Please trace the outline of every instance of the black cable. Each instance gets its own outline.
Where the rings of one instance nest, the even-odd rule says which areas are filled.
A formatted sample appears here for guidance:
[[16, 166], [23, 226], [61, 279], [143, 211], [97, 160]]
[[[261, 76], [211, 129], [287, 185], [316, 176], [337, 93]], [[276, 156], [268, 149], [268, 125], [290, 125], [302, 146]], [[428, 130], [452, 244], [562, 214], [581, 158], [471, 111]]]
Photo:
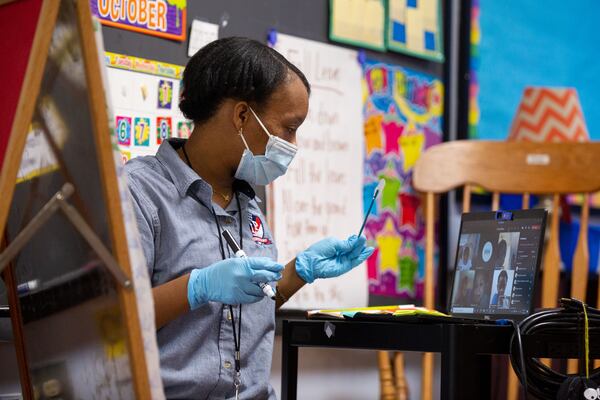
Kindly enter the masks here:
[[[580, 326], [583, 322], [583, 307], [586, 307], [590, 335], [591, 334], [600, 332], [600, 310], [588, 307], [583, 303], [574, 299], [561, 299], [561, 308], [545, 310], [534, 314], [522, 321], [518, 326], [514, 324], [515, 330], [510, 343], [511, 352], [510, 358], [513, 369], [523, 385], [526, 392], [543, 399], [555, 399], [561, 384], [572, 375], [563, 374], [548, 367], [535, 357], [525, 357], [521, 337], [523, 335], [548, 334], [572, 334], [575, 339], [584, 331]], [[590, 370], [589, 378], [596, 382], [600, 380], [600, 368]]]

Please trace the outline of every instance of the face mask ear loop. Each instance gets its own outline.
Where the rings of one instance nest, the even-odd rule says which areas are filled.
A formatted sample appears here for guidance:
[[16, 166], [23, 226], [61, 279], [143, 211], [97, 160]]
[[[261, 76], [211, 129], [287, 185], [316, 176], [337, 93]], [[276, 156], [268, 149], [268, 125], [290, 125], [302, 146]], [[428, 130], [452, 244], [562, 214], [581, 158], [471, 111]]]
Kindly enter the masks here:
[[271, 134], [270, 133], [262, 122], [252, 108], [249, 105], [249, 109], [254, 116], [257, 121], [266, 134], [270, 137], [274, 136]]
[[250, 151], [250, 149], [243, 135], [243, 131], [242, 128], [240, 128], [238, 133], [242, 140], [247, 150]]

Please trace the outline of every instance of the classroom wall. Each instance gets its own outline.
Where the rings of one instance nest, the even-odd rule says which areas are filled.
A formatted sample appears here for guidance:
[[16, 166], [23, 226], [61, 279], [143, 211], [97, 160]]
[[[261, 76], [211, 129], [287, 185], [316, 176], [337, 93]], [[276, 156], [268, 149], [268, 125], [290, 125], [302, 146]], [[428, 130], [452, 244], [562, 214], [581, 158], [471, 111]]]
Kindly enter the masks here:
[[600, 139], [600, 104], [597, 100], [597, 94], [600, 90], [600, 78], [596, 61], [600, 48], [600, 26], [595, 18], [600, 12], [600, 2], [593, 0], [580, 0], [569, 2], [558, 0], [547, 0], [543, 2], [512, 0], [499, 1], [493, 0], [479, 0], [480, 18], [480, 39], [478, 55], [478, 63], [475, 67], [479, 85], [479, 97], [480, 119], [476, 137], [480, 139], [505, 139], [518, 106], [525, 86], [573, 87], [577, 89], [590, 136], [594, 140]]
[[[187, 12], [188, 35], [191, 22], [195, 19], [220, 25], [219, 37], [234, 36], [244, 36], [265, 42], [269, 29], [274, 28], [279, 32], [317, 41], [328, 42], [329, 16], [328, 10], [329, 0], [257, 0], [253, 1], [241, 0], [188, 0]], [[187, 42], [176, 42], [125, 30], [103, 26], [104, 47], [108, 51], [176, 64], [185, 65], [189, 59], [187, 55]], [[406, 56], [396, 53], [385, 53], [367, 50], [367, 55], [385, 62], [397, 62], [406, 67], [440, 77], [443, 73], [443, 64]], [[342, 47], [357, 48], [334, 43]]]

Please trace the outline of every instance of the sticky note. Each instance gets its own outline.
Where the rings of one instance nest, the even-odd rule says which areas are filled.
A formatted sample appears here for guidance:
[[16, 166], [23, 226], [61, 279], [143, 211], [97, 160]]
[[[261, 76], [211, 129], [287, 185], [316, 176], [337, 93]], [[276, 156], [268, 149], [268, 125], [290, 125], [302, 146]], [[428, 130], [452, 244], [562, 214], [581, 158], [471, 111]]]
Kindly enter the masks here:
[[389, 270], [395, 273], [398, 273], [398, 256], [402, 243], [401, 237], [390, 233], [386, 233], [377, 237], [376, 240], [379, 249], [380, 257], [380, 263], [379, 267], [380, 273], [382, 273]]
[[[364, 209], [363, 211], [363, 215], [366, 215], [373, 196], [378, 183], [377, 182], [374, 182], [363, 185], [363, 205]], [[375, 202], [371, 210], [370, 215], [377, 215], [377, 202]]]
[[391, 121], [389, 122], [383, 122], [381, 125], [383, 130], [385, 134], [385, 153], [394, 153], [399, 154], [399, 139], [405, 127], [399, 123], [395, 121]]
[[410, 257], [403, 256], [399, 258], [399, 264], [400, 276], [398, 280], [398, 289], [403, 290], [407, 290], [414, 293], [415, 283], [415, 275], [418, 268], [418, 264], [416, 260]]
[[112, 360], [127, 354], [127, 349], [125, 341], [125, 332], [120, 312], [117, 307], [112, 307], [99, 311], [95, 316], [97, 325], [97, 329], [104, 345], [105, 353], [108, 359]]
[[367, 73], [367, 81], [370, 93], [381, 93], [379, 94], [385, 93], [388, 89], [388, 72], [387, 68], [383, 67], [373, 68]]
[[367, 260], [367, 266], [368, 278], [371, 279], [378, 279], [379, 249], [377, 248], [376, 247], [372, 255]]
[[410, 135], [405, 135], [401, 136], [400, 141], [400, 146], [401, 146], [404, 159], [404, 169], [407, 170], [412, 169], [420, 156], [422, 152], [424, 143], [424, 137], [423, 133], [417, 133]]
[[367, 175], [377, 176], [386, 166], [387, 162], [385, 158], [381, 152], [374, 152], [365, 162], [368, 169]]
[[399, 195], [401, 206], [401, 226], [409, 225], [416, 228], [416, 217], [417, 211], [420, 205], [420, 198], [416, 196], [404, 193], [400, 193]]
[[377, 149], [382, 149], [381, 123], [383, 119], [382, 115], [379, 114], [369, 117], [365, 123], [364, 127], [366, 146], [366, 151], [368, 156], [372, 152]]
[[402, 184], [398, 179], [394, 177], [380, 176], [380, 178], [385, 180], [385, 186], [383, 190], [381, 201], [381, 208], [389, 208], [395, 211], [397, 208], [397, 196]]

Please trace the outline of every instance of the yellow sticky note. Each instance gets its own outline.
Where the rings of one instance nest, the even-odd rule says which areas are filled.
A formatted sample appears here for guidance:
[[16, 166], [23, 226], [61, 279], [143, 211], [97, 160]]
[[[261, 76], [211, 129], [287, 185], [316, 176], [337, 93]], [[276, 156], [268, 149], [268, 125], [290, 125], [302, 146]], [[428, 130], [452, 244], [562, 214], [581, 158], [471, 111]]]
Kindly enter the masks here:
[[96, 320], [100, 336], [104, 344], [105, 352], [108, 359], [114, 359], [123, 356], [127, 354], [127, 350], [125, 338], [125, 332], [119, 308], [116, 306], [102, 310], [96, 314]]
[[399, 141], [402, 151], [404, 159], [404, 170], [407, 171], [413, 168], [416, 162], [419, 158], [422, 152], [425, 139], [423, 132], [410, 135], [404, 135], [400, 137]]
[[380, 263], [379, 268], [381, 274], [388, 270], [398, 274], [399, 267], [398, 262], [398, 256], [402, 243], [401, 237], [389, 233], [377, 237], [376, 240], [379, 249]]

